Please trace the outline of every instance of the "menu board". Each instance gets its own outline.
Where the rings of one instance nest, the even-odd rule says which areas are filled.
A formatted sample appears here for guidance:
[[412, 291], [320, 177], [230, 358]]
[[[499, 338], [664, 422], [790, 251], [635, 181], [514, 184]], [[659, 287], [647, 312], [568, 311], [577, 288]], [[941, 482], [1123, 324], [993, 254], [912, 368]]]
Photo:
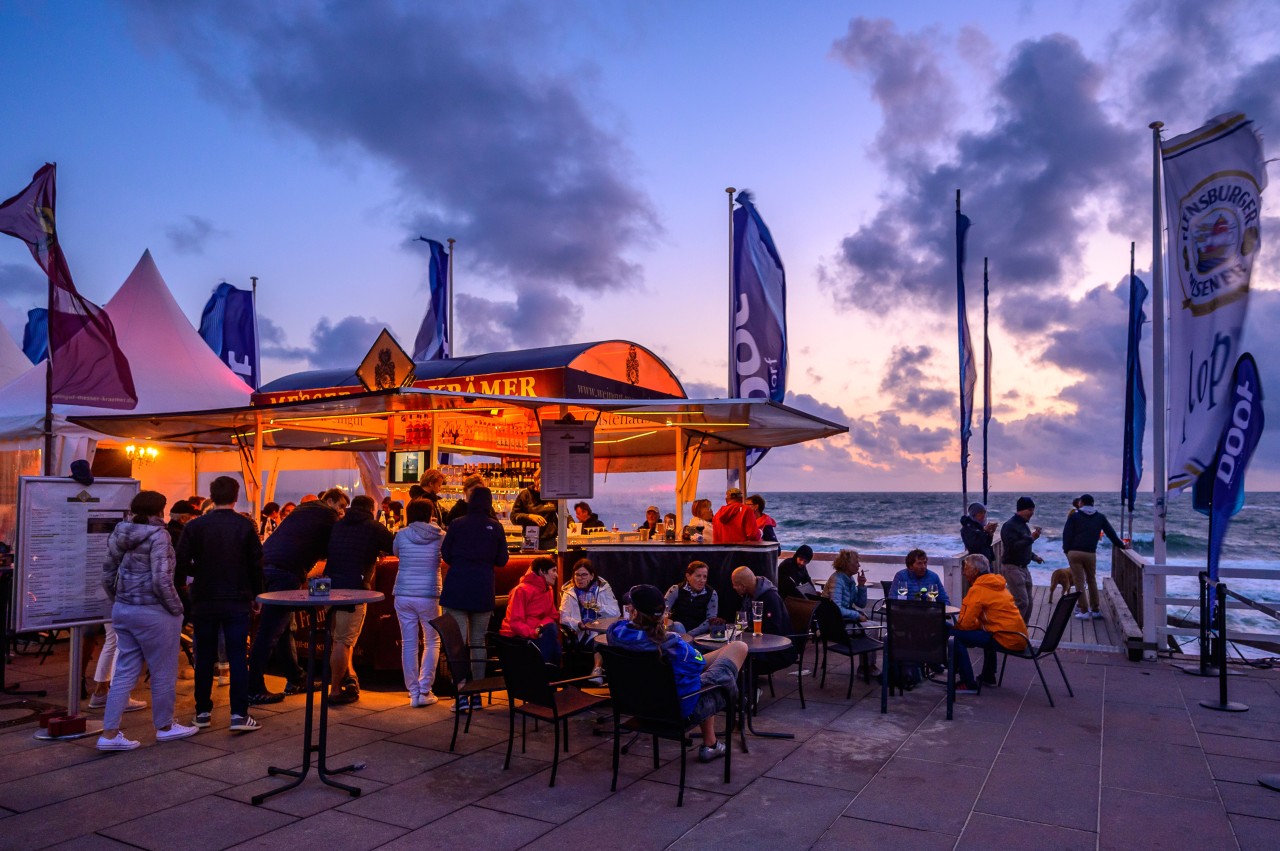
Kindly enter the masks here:
[[594, 495], [594, 423], [561, 423], [544, 421], [541, 425], [541, 480], [540, 495], [545, 499], [591, 499]]
[[15, 561], [15, 584], [16, 632], [22, 632], [100, 623], [110, 620], [111, 602], [101, 585], [103, 563], [107, 557], [107, 541], [116, 524], [128, 516], [128, 506], [139, 490], [138, 480], [121, 478], [99, 478], [87, 487], [70, 478], [20, 476], [18, 495], [18, 543]]

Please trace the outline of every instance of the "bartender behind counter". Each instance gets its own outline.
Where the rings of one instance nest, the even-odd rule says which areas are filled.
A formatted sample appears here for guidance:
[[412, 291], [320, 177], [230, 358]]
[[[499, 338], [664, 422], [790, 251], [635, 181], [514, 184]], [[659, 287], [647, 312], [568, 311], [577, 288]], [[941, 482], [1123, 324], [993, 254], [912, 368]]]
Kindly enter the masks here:
[[638, 531], [645, 532], [647, 538], [651, 539], [655, 536], [658, 524], [662, 519], [662, 514], [657, 506], [652, 505], [647, 508], [644, 522], [638, 526]]
[[556, 550], [557, 528], [557, 504], [553, 501], [543, 500], [540, 494], [541, 474], [539, 470], [533, 474], [532, 485], [519, 492], [512, 507], [511, 514], [511, 522], [522, 527], [539, 526], [539, 548], [545, 551], [552, 551]]
[[574, 504], [574, 511], [582, 533], [588, 534], [594, 531], [602, 531], [606, 529], [605, 525], [600, 519], [597, 514], [593, 512], [590, 505], [587, 502], [583, 501]]

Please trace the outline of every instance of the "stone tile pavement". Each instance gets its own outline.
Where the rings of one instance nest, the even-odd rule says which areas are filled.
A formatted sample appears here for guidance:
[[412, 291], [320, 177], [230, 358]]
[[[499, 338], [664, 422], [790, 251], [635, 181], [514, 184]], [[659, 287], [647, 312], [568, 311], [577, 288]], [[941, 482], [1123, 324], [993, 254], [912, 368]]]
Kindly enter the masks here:
[[[847, 666], [834, 667], [823, 690], [806, 677], [807, 709], [801, 709], [793, 677], [777, 676], [776, 697], [765, 696], [759, 727], [795, 731], [795, 740], [751, 739], [749, 755], [735, 749], [732, 782], [724, 785], [721, 765], [690, 764], [685, 807], [676, 809], [676, 748], [665, 742], [655, 770], [649, 743], [641, 740], [623, 760], [617, 793], [609, 792], [610, 747], [588, 718], [572, 722], [571, 753], [562, 761], [556, 788], [549, 788], [550, 732], [544, 725], [504, 772], [507, 714], [501, 701], [485, 708], [449, 754], [450, 700], [424, 709], [410, 709], [403, 693], [366, 691], [357, 705], [333, 708], [329, 748], [335, 763], [364, 762], [367, 767], [349, 777], [364, 793], [354, 799], [309, 777], [302, 787], [254, 807], [248, 799], [282, 781], [265, 777], [268, 764], [299, 765], [302, 697], [257, 711], [264, 729], [251, 734], [230, 734], [225, 703], [215, 712], [213, 727], [188, 740], [157, 745], [144, 712], [127, 716], [127, 732], [145, 743], [137, 752], [98, 754], [91, 738], [71, 743], [38, 743], [30, 723], [0, 730], [0, 849], [75, 848], [219, 849], [244, 848], [402, 849], [446, 845], [470, 848], [755, 848], [1149, 848], [1280, 849], [1280, 795], [1256, 784], [1261, 773], [1280, 773], [1280, 671], [1253, 670], [1231, 681], [1231, 698], [1250, 705], [1248, 713], [1223, 714], [1199, 707], [1200, 698], [1215, 697], [1217, 684], [1180, 674], [1167, 663], [1129, 663], [1122, 655], [1071, 651], [1063, 659], [1077, 696], [1069, 698], [1052, 663], [1046, 673], [1058, 706], [1050, 708], [1030, 663], [1011, 661], [1003, 687], [959, 699], [952, 723], [945, 720], [943, 690], [929, 683], [891, 701], [889, 715], [879, 714], [879, 689], [856, 683], [853, 700], [844, 700]], [[9, 680], [65, 693], [66, 647], [42, 666], [21, 655], [9, 669]], [[181, 720], [191, 714], [190, 680], [179, 684]]]

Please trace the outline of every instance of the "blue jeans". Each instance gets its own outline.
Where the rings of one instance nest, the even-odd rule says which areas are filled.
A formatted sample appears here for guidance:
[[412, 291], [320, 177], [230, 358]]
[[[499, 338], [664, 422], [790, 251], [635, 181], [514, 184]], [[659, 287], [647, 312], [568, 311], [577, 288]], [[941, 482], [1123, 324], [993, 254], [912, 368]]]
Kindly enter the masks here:
[[984, 662], [981, 676], [985, 679], [993, 679], [996, 674], [996, 651], [994, 647], [995, 640], [992, 633], [982, 630], [963, 630], [949, 629], [955, 640], [954, 665], [959, 681], [971, 686], [976, 686], [973, 670], [967, 651], [969, 647], [981, 647], [984, 652]]
[[232, 715], [248, 715], [248, 672], [246, 664], [246, 651], [250, 619], [247, 605], [244, 611], [214, 615], [197, 615], [193, 617], [195, 648], [195, 708], [197, 713], [213, 711], [212, 685], [219, 647], [218, 636], [225, 637], [226, 658], [229, 666], [230, 688], [229, 702]]
[[[276, 645], [283, 639], [286, 666], [291, 669], [287, 679], [292, 682], [298, 681], [305, 673], [298, 664], [296, 649], [292, 636], [287, 632], [292, 612], [287, 606], [263, 606], [249, 659], [249, 692], [254, 694], [267, 692], [264, 673]], [[264, 578], [267, 591], [297, 590], [301, 584], [298, 578], [290, 572], [271, 567], [264, 567]]]
[[548, 623], [543, 626], [534, 642], [538, 647], [545, 661], [550, 664], [559, 666], [562, 656], [561, 647], [559, 641], [559, 627], [557, 623]]

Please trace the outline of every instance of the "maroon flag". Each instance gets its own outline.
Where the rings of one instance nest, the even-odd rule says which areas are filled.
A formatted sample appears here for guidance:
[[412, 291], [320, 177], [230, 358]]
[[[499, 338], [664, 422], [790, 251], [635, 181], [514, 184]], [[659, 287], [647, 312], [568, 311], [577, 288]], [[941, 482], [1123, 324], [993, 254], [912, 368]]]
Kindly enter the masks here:
[[52, 377], [52, 399], [54, 403], [132, 410], [137, 404], [137, 396], [127, 359], [117, 344], [114, 329], [104, 310], [78, 295], [56, 236], [55, 217], [56, 165], [46, 164], [36, 172], [30, 185], [17, 195], [0, 204], [0, 232], [23, 240], [48, 277], [50, 290], [49, 342]]

